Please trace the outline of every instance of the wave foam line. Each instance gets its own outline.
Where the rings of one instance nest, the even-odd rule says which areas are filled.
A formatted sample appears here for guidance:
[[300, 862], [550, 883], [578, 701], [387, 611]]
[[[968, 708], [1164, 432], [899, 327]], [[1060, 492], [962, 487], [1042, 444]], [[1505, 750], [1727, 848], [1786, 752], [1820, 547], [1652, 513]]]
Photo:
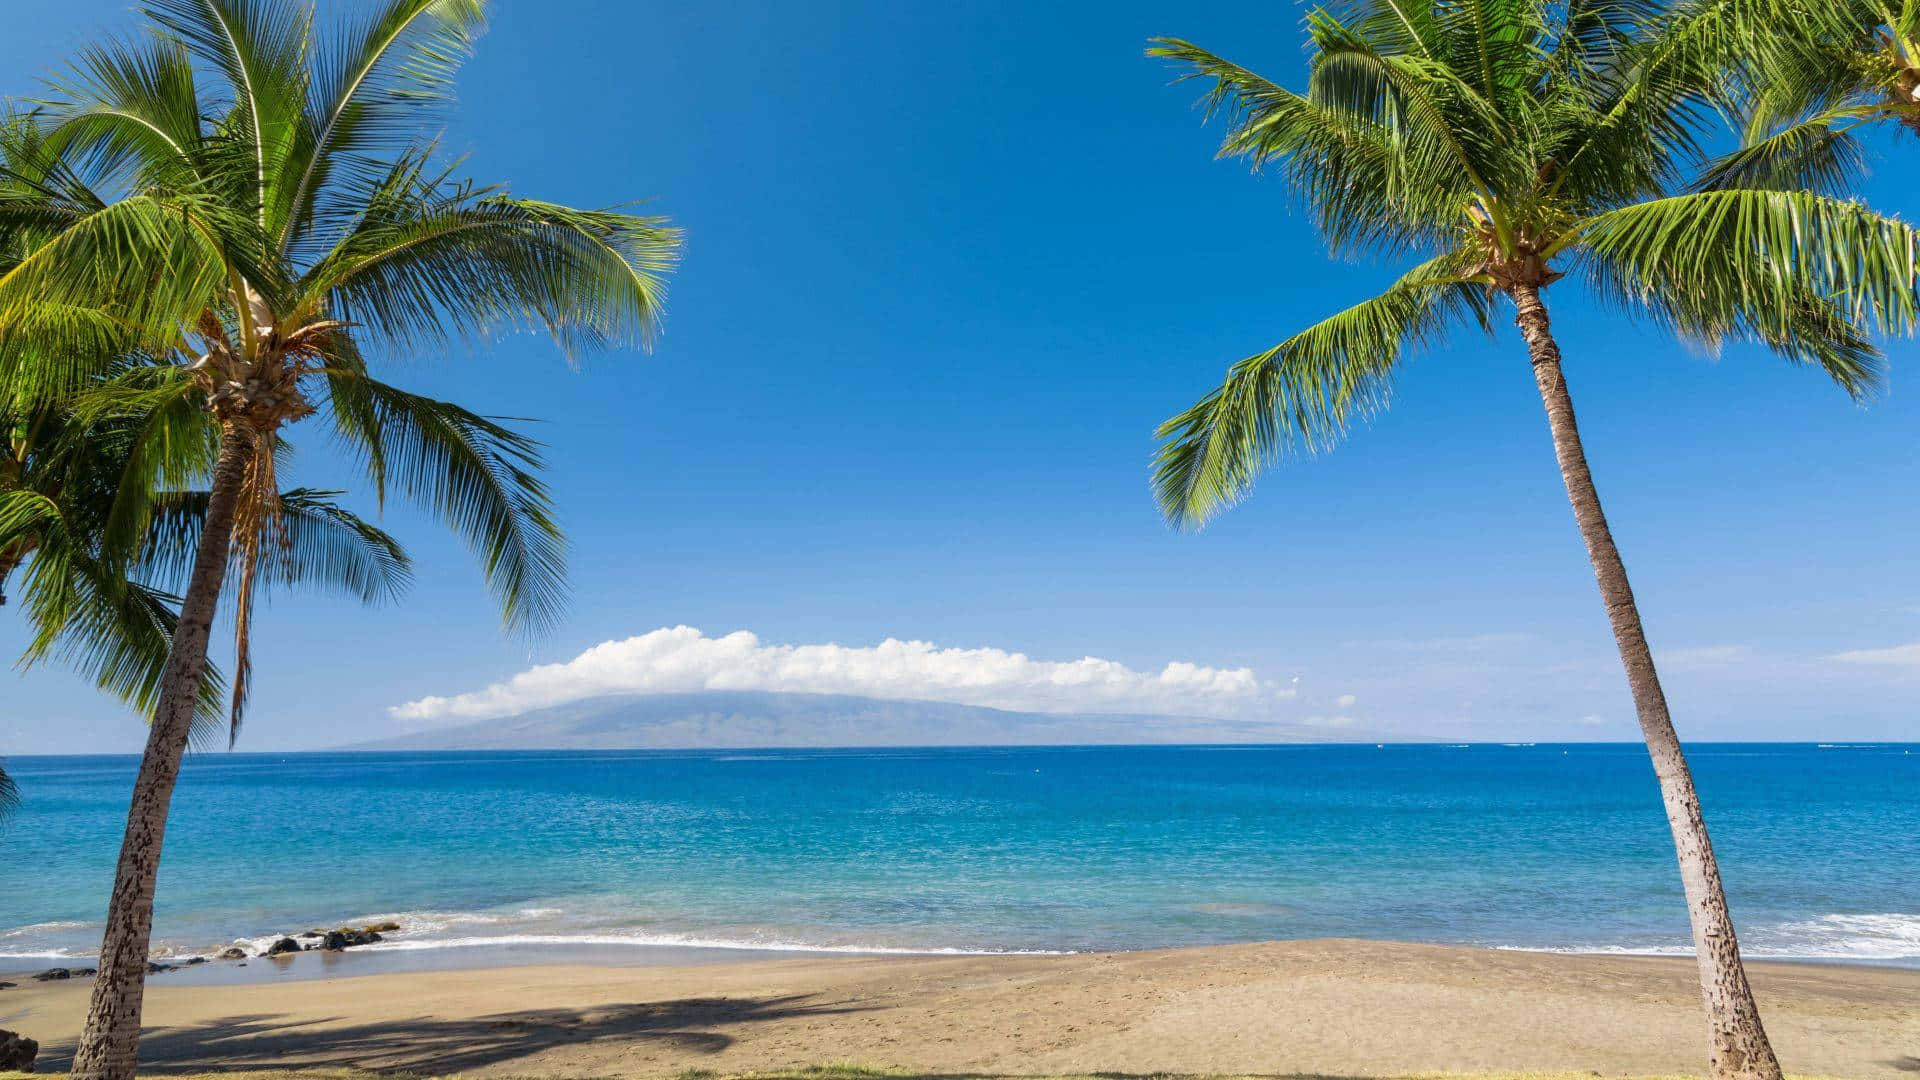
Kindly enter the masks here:
[[416, 951], [452, 948], [523, 945], [586, 945], [626, 947], [673, 947], [741, 951], [923, 956], [1032, 956], [1073, 955], [1072, 950], [1023, 950], [971, 949], [947, 947], [902, 947], [871, 945], [824, 945], [780, 940], [760, 941], [663, 934], [507, 934], [407, 940], [388, 940], [356, 947], [354, 951]]

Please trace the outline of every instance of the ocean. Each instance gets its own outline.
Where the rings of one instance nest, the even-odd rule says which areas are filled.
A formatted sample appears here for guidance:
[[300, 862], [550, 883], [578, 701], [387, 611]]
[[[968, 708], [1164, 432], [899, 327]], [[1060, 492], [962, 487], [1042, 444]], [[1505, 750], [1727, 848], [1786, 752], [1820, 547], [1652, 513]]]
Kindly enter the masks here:
[[[1653, 775], [1639, 745], [1366, 745], [1312, 746], [586, 752], [193, 754], [179, 783], [159, 886], [155, 951], [183, 956], [311, 928], [394, 919], [404, 928], [366, 953], [527, 957], [568, 950], [627, 958], [735, 951], [970, 952], [1106, 950], [1339, 936], [1565, 951], [1677, 953], [1689, 951], [1684, 903]], [[1715, 745], [1689, 749], [1748, 956], [1920, 965], [1920, 745]], [[25, 803], [0, 829], [0, 973], [81, 960], [95, 950], [135, 760], [122, 757], [11, 757]]]

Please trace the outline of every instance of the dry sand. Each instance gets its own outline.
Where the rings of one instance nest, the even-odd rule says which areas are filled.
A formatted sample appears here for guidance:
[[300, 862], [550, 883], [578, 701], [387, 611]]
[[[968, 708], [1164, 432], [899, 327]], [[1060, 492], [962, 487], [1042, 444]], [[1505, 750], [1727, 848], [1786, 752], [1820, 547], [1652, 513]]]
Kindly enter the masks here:
[[[589, 1076], [669, 1074], [692, 1068], [735, 1072], [835, 1062], [991, 1073], [1242, 1073], [1365, 1076], [1437, 1070], [1592, 1070], [1607, 1074], [1698, 1073], [1704, 1065], [1704, 1037], [1691, 960], [1550, 955], [1340, 940], [1056, 957], [822, 957], [682, 967], [538, 966], [211, 986], [149, 984], [143, 1062], [159, 1071], [314, 1065], [451, 1073]], [[1756, 963], [1751, 970], [1771, 1034], [1789, 1073], [1912, 1080], [1920, 1073], [1920, 971]], [[42, 1071], [63, 1071], [86, 1006], [87, 984], [30, 984], [0, 992], [0, 1026], [22, 1030], [43, 1042]]]

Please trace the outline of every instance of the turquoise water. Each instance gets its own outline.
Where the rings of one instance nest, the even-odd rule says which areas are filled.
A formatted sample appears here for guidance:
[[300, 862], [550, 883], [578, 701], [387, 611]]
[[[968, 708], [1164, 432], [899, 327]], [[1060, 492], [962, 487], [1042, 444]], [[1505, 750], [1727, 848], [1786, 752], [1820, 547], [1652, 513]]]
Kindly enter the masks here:
[[[1323, 936], [1350, 936], [1562, 950], [1684, 951], [1688, 933], [1671, 848], [1645, 751], [1633, 745], [1444, 746], [1338, 746], [805, 751], [199, 755], [189, 761], [177, 794], [160, 885], [155, 935], [162, 949], [189, 952], [319, 925], [395, 917], [407, 927], [377, 951], [553, 946], [996, 951], [1132, 948]], [[1748, 954], [1920, 964], [1920, 746], [1700, 745], [1690, 750]], [[0, 828], [0, 971], [87, 954], [96, 942], [135, 761], [127, 758], [17, 757], [8, 762], [26, 798], [22, 813]]]

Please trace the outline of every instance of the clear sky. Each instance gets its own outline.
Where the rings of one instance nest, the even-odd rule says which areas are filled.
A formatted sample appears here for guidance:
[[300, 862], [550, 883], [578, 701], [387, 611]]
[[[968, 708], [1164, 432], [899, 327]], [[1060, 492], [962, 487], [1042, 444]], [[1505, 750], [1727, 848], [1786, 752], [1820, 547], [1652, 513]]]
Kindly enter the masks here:
[[[1009, 705], [1110, 710], [1134, 686], [1144, 709], [1171, 708], [1169, 662], [1220, 669], [1199, 679], [1252, 681], [1258, 692], [1193, 707], [1466, 739], [1636, 738], [1629, 700], [1560, 482], [1523, 349], [1512, 327], [1417, 357], [1398, 384], [1391, 410], [1326, 457], [1271, 471], [1248, 501], [1196, 536], [1172, 533], [1157, 516], [1146, 482], [1154, 425], [1214, 385], [1227, 363], [1369, 294], [1393, 266], [1329, 262], [1277, 181], [1216, 160], [1191, 88], [1141, 53], [1148, 35], [1182, 35], [1297, 86], [1302, 70], [1298, 7], [1280, 4], [754, 3], [551, 0], [499, 4], [445, 140], [476, 176], [539, 197], [595, 206], [646, 197], [690, 234], [656, 352], [599, 356], [575, 374], [543, 340], [515, 338], [479, 355], [381, 357], [391, 380], [495, 413], [540, 417], [573, 550], [571, 615], [545, 640], [503, 638], [469, 555], [416, 513], [388, 508], [420, 566], [406, 603], [376, 612], [306, 594], [277, 595], [258, 620], [254, 706], [242, 749], [322, 747], [411, 729], [445, 711], [408, 702], [477, 692], [527, 669], [668, 626], [700, 629], [609, 648], [547, 677], [645, 672], [661, 640], [689, 641], [732, 684], [821, 689], [818, 665], [791, 679], [795, 656], [893, 692], [986, 668]], [[1863, 410], [1818, 376], [1744, 348], [1704, 357], [1582, 301], [1572, 281], [1549, 292], [1594, 470], [1638, 591], [1683, 735], [1695, 739], [1915, 739], [1920, 668], [1915, 344], [1895, 343], [1889, 393]], [[69, 676], [50, 668], [0, 682], [0, 753], [137, 751], [141, 723]], [[18, 92], [89, 36], [136, 25], [126, 0], [18, 0], [0, 49], [5, 91]], [[1898, 164], [1920, 147], [1886, 140], [1868, 196], [1886, 211], [1920, 213]], [[347, 477], [317, 430], [296, 430], [298, 483], [338, 487]], [[18, 654], [18, 616], [0, 611], [0, 652]], [[1044, 689], [1091, 671], [1098, 692]], [[873, 649], [888, 638], [930, 642], [936, 649]]]

